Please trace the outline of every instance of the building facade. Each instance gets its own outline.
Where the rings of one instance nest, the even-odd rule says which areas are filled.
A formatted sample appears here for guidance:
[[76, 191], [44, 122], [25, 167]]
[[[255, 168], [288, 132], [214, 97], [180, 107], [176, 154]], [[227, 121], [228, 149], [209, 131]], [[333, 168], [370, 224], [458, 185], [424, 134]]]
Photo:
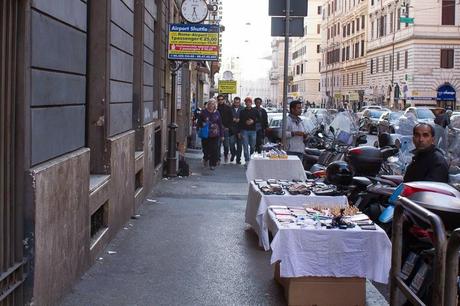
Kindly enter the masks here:
[[[54, 0], [4, 0], [0, 12], [0, 24], [5, 25], [0, 34], [0, 132], [2, 136], [0, 140], [0, 188], [2, 196], [0, 203], [0, 305], [54, 305], [95, 261], [98, 255], [137, 210], [157, 181], [161, 178], [168, 145], [168, 126], [174, 119], [179, 121], [177, 143], [187, 146], [190, 97], [209, 94], [209, 90], [199, 84], [209, 82], [209, 64], [191, 62], [183, 67], [176, 79], [179, 89], [172, 93], [172, 76], [167, 55], [168, 22], [181, 22], [179, 11], [181, 0], [134, 0], [60, 1], [58, 6]], [[192, 85], [192, 79], [198, 80], [198, 85]]]
[[368, 1], [333, 0], [323, 2], [322, 13], [322, 41], [321, 48], [322, 52], [321, 73], [321, 83], [322, 105], [326, 107], [333, 107], [344, 106], [352, 108], [357, 108], [363, 102], [366, 85], [366, 43], [367, 21], [367, 11]]
[[[370, 99], [383, 104], [399, 108], [410, 105], [435, 105], [454, 108], [458, 107], [460, 84], [460, 3], [452, 0], [413, 0], [407, 1], [383, 0], [379, 1], [375, 0], [369, 3], [369, 21], [367, 70], [369, 78], [369, 86], [367, 90]], [[414, 18], [407, 23], [399, 21], [400, 16]]]
[[284, 59], [284, 38], [274, 38], [271, 43], [272, 53], [272, 66], [269, 72], [270, 88], [270, 98], [272, 106], [279, 108], [281, 108], [283, 104], [283, 91]]
[[293, 38], [290, 48], [290, 83], [288, 96], [292, 98], [311, 103], [314, 102], [318, 106], [321, 99], [320, 88], [320, 77], [319, 66], [321, 59], [321, 52], [320, 48], [321, 40], [320, 28], [322, 11], [321, 9], [323, 0], [312, 0], [308, 2], [308, 17], [304, 18], [304, 37]]

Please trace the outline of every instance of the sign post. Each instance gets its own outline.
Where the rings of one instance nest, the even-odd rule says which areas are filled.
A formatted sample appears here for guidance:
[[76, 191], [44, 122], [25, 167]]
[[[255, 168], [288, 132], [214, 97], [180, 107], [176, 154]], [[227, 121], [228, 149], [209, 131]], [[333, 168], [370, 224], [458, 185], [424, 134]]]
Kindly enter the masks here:
[[[272, 36], [284, 36], [284, 73], [283, 96], [282, 139], [283, 148], [286, 149], [286, 133], [287, 123], [288, 101], [288, 83], [289, 47], [289, 37], [293, 36], [304, 37], [303, 17], [307, 16], [308, 2], [305, 0], [285, 0], [285, 2], [278, 0], [269, 0], [269, 16], [283, 16], [281, 17], [272, 17]], [[292, 16], [296, 16], [299, 18], [292, 18]]]
[[218, 92], [221, 94], [236, 94], [237, 92], [237, 81], [233, 80], [219, 80], [218, 85]]

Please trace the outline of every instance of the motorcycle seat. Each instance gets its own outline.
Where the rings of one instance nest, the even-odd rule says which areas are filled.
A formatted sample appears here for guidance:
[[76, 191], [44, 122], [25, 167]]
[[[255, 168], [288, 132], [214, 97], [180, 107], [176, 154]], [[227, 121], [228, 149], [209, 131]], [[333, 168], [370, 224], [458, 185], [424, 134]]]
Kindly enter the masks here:
[[322, 152], [322, 150], [314, 148], [305, 148], [305, 154], [309, 155], [320, 156]]
[[358, 177], [353, 177], [353, 183], [358, 186], [362, 187], [366, 187], [372, 184], [371, 180], [366, 177], [356, 176]]
[[381, 175], [381, 178], [388, 180], [397, 184], [401, 184], [403, 181], [403, 176], [399, 175]]

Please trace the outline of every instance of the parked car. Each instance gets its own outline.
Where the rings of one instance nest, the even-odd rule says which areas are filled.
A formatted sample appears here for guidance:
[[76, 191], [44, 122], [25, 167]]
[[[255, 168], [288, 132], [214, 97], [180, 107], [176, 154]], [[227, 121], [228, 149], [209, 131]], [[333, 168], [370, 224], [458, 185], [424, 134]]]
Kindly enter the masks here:
[[[278, 114], [278, 115], [272, 117], [269, 121], [269, 125], [268, 127], [265, 131], [265, 136], [269, 142], [276, 143], [281, 141], [282, 137], [282, 114]], [[301, 116], [300, 118], [305, 121], [305, 117]]]
[[402, 111], [397, 112], [389, 111], [385, 111], [381, 116], [378, 121], [377, 126], [377, 133], [379, 134], [384, 133], [388, 133], [392, 134], [396, 132], [397, 128], [398, 119], [403, 115]]
[[405, 111], [402, 117], [407, 117], [405, 118], [413, 117], [418, 122], [423, 122], [427, 123], [434, 124], [435, 115], [431, 109], [427, 107], [408, 107]]
[[361, 123], [360, 126], [361, 126], [363, 130], [368, 131], [370, 135], [374, 132], [378, 132], [377, 128], [378, 126], [379, 120], [383, 113], [385, 113], [385, 110], [379, 109], [366, 109], [363, 113], [361, 119], [360, 118]]

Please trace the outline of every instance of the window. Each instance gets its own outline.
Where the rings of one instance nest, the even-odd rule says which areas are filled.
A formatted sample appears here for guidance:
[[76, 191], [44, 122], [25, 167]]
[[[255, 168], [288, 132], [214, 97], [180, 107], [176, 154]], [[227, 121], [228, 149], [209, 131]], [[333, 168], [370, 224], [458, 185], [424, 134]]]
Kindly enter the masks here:
[[394, 56], [390, 54], [389, 57], [389, 70], [392, 71], [394, 70], [393, 57]]
[[304, 72], [304, 64], [301, 64], [301, 74], [305, 73]]
[[372, 21], [371, 24], [371, 39], [375, 38], [374, 37], [374, 21]]
[[321, 91], [321, 84], [319, 81], [318, 86], [318, 91]]
[[300, 73], [300, 65], [296, 65], [296, 74], [299, 75]]
[[351, 26], [349, 22], [347, 25], [347, 35], [348, 37], [351, 33], [350, 34]]
[[346, 37], [346, 26], [343, 26], [343, 32], [342, 30], [343, 36], [344, 37]]
[[354, 34], [355, 30], [355, 21], [352, 21], [351, 26], [351, 33]]
[[397, 18], [396, 22], [397, 26], [397, 30], [400, 30], [401, 26], [400, 18], [401, 16], [401, 10], [399, 9], [397, 9]]
[[348, 87], [349, 83], [349, 74], [347, 74], [347, 84], [346, 84]]
[[317, 24], [317, 34], [320, 34], [320, 29], [321, 25], [319, 24]]
[[352, 73], [351, 76], [351, 85], [354, 85], [354, 73]]
[[365, 27], [365, 15], [362, 15], [361, 18], [361, 28], [364, 29]]
[[361, 56], [363, 57], [365, 52], [363, 51], [365, 51], [365, 47], [364, 40], [361, 40]]
[[405, 53], [405, 59], [404, 68], [407, 69], [408, 67], [408, 50], [406, 50]]
[[386, 58], [384, 55], [382, 58], [382, 72], [385, 72], [386, 66]]
[[349, 60], [350, 56], [350, 46], [347, 46], [346, 49], [346, 60]]
[[342, 61], [345, 61], [346, 57], [346, 51], [345, 47], [343, 48], [342, 49]]
[[390, 14], [390, 22], [389, 33], [392, 33], [394, 29], [393, 30], [394, 24], [394, 15], [392, 11]]
[[329, 41], [330, 37], [330, 30], [328, 27], [327, 32], [327, 38]]
[[379, 58], [377, 58], [376, 61], [376, 73], [380, 72], [379, 71]]
[[359, 24], [360, 20], [358, 17], [356, 20], [356, 31], [359, 32]]
[[398, 70], [400, 69], [400, 54], [398, 51], [397, 55], [396, 68], [396, 70]]
[[319, 6], [317, 8], [317, 14], [320, 15], [321, 15], [322, 8], [323, 7]]
[[441, 49], [441, 68], [444, 68], [449, 69], [454, 68], [454, 49]]
[[319, 65], [318, 68], [319, 73], [321, 70], [321, 62], [318, 62]]
[[320, 46], [318, 43], [317, 48], [317, 53], [320, 53]]
[[363, 85], [363, 78], [364, 74], [362, 70], [361, 72], [361, 85]]
[[359, 57], [359, 42], [355, 44], [355, 50], [354, 57], [357, 58]]
[[455, 0], [442, 0], [442, 25], [455, 25]]
[[371, 59], [370, 66], [370, 74], [373, 74], [374, 72], [374, 61], [375, 60]]

